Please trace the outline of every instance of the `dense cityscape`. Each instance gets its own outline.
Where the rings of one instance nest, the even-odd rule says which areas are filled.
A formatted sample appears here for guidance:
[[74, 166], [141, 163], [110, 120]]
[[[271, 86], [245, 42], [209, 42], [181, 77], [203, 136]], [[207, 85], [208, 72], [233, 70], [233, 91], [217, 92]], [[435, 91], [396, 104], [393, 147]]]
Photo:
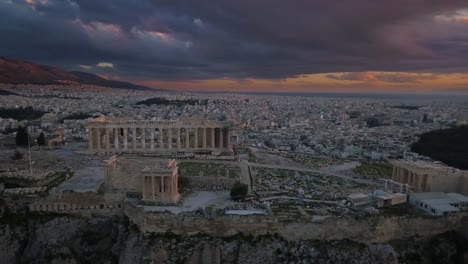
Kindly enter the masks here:
[[[251, 217], [250, 223], [258, 223], [255, 232], [239, 227], [242, 232], [253, 232], [258, 235], [282, 230], [272, 226], [294, 223], [324, 224], [333, 219], [364, 219], [395, 217], [417, 218], [423, 215], [445, 215], [461, 219], [468, 207], [467, 173], [412, 151], [412, 146], [425, 132], [465, 126], [468, 119], [468, 107], [465, 101], [454, 98], [421, 98], [405, 99], [382, 96], [340, 97], [237, 94], [233, 93], [184, 93], [123, 90], [92, 86], [35, 85], [15, 86], [4, 85], [2, 89], [0, 121], [2, 153], [2, 187], [4, 200], [40, 215], [50, 213], [87, 215], [124, 213], [142, 230], [149, 232], [167, 232], [162, 221], [181, 221], [189, 216], [198, 219], [222, 221], [232, 229], [223, 235], [236, 234], [236, 224], [231, 224], [224, 217]], [[184, 233], [179, 225], [167, 227], [180, 235]], [[263, 222], [272, 223], [270, 227], [261, 227]], [[3, 214], [11, 214], [7, 206]], [[166, 165], [168, 158], [174, 165]]]

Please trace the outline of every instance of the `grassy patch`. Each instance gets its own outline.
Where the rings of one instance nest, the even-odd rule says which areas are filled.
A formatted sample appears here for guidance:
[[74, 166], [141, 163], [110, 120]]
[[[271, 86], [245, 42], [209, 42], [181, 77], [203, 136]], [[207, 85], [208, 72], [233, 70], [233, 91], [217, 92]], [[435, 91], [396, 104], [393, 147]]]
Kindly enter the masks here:
[[198, 163], [186, 162], [182, 162], [178, 164], [180, 175], [188, 177], [195, 176], [205, 176], [214, 177], [214, 176], [234, 178], [238, 178], [240, 174], [240, 168], [236, 166], [231, 166], [222, 164], [210, 163]]
[[283, 154], [283, 156], [292, 160], [295, 162], [303, 164], [309, 166], [309, 167], [318, 168], [326, 167], [332, 165], [332, 160], [328, 158], [326, 158], [318, 157], [307, 154], [287, 153], [288, 154]]
[[392, 165], [385, 163], [372, 162], [362, 161], [360, 165], [353, 169], [353, 172], [360, 175], [370, 177], [387, 178], [391, 178], [392, 174], [392, 169], [393, 171]]

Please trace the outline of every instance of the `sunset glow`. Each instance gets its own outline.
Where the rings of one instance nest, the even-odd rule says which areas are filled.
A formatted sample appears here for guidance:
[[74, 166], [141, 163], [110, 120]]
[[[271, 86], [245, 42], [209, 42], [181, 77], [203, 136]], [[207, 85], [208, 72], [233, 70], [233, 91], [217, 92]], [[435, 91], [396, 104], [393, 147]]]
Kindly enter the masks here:
[[[122, 79], [157, 88], [180, 90], [265, 91], [361, 91], [396, 92], [465, 90], [468, 73], [468, 30], [468, 4], [464, 1], [384, 1], [378, 4], [365, 0], [342, 3], [331, 1], [299, 1], [292, 5], [284, 1], [273, 1], [266, 6], [259, 1], [217, 1], [215, 13], [211, 1], [188, 2], [183, 5], [161, 0], [113, 1], [93, 1], [23, 0], [19, 1], [0, 1], [0, 33], [7, 37], [0, 44], [3, 56], [27, 60], [72, 70], [83, 70], [102, 76], [117, 76]], [[99, 66], [103, 61], [108, 66]]]

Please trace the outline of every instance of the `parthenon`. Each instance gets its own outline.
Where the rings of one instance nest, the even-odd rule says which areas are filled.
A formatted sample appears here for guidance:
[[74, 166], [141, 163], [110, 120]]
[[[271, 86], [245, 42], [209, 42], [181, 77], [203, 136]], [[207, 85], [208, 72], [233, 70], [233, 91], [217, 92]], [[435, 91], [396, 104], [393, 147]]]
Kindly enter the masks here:
[[171, 120], [156, 121], [148, 120], [129, 120], [125, 118], [110, 118], [103, 115], [88, 122], [88, 150], [95, 152], [104, 151], [127, 152], [167, 152], [183, 150], [184, 151], [193, 151], [205, 150], [225, 152], [231, 152], [231, 130], [232, 124], [229, 122], [200, 119], [183, 119], [175, 121]]
[[410, 161], [396, 160], [391, 162], [393, 166], [393, 171], [392, 180], [399, 183], [408, 184], [413, 192], [456, 192], [461, 194], [468, 195], [468, 171], [460, 170], [440, 164], [425, 162], [416, 162]]

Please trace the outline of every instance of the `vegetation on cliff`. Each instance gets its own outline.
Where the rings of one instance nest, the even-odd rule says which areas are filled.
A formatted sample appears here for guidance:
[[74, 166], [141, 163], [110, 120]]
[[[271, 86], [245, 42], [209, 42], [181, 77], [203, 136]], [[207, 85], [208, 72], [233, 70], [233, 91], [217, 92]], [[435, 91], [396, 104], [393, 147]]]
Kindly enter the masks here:
[[152, 98], [137, 102], [136, 105], [144, 105], [148, 106], [153, 105], [168, 105], [175, 106], [194, 105], [206, 105], [208, 102], [208, 100], [187, 99], [181, 100], [177, 99], [171, 100], [165, 98], [157, 97], [156, 98]]
[[390, 178], [392, 175], [392, 167], [391, 165], [387, 163], [362, 161], [359, 166], [355, 167], [352, 171], [357, 174], [367, 177], [372, 178]]
[[429, 157], [435, 160], [441, 161], [448, 165], [459, 169], [468, 170], [468, 125], [461, 126], [447, 129], [436, 130], [425, 133], [422, 134], [417, 142], [413, 143], [411, 147], [412, 151]]
[[0, 108], [0, 117], [6, 119], [11, 118], [17, 120], [34, 120], [39, 118], [43, 116], [46, 112], [38, 111], [39, 110], [34, 110], [32, 106], [27, 106], [29, 107], [21, 108]]

